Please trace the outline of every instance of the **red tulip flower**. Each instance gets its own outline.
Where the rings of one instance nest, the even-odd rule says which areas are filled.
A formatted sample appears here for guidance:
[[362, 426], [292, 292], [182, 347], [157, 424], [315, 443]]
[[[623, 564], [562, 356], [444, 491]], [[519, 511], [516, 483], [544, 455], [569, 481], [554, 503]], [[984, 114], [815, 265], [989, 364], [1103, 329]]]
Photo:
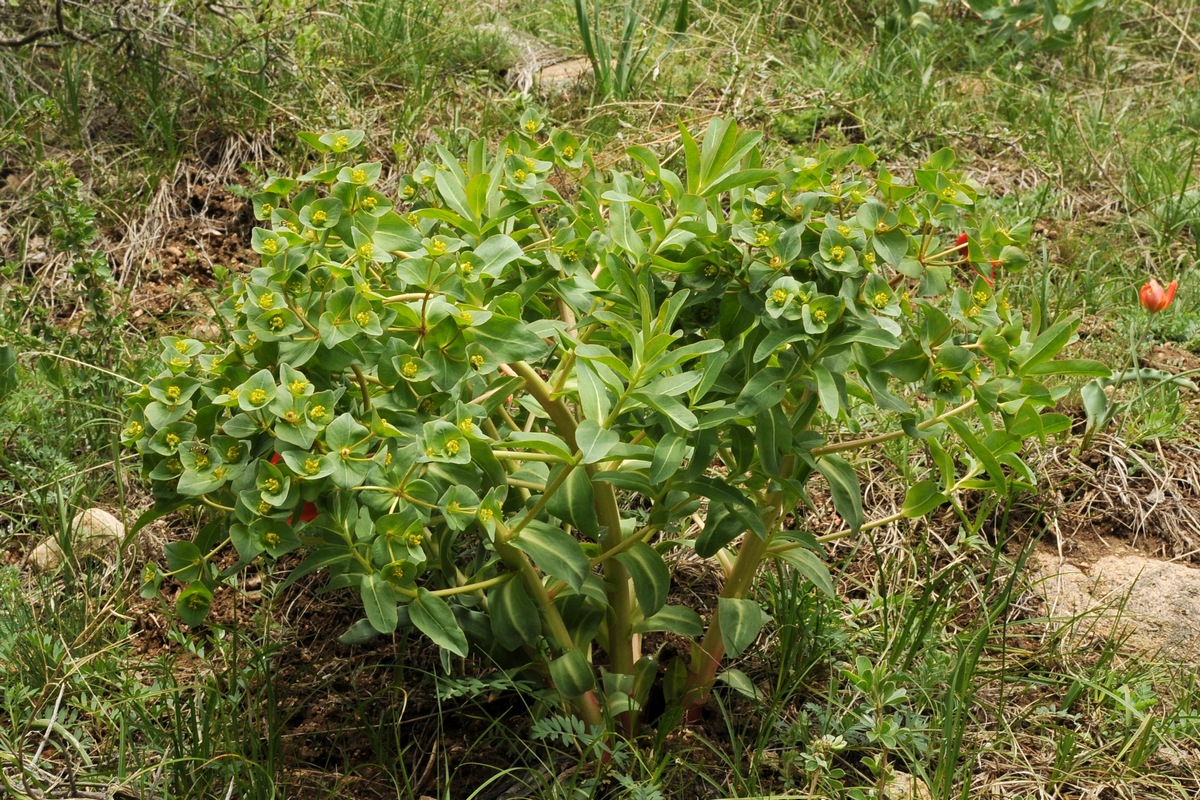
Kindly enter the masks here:
[[959, 251], [965, 259], [968, 249], [968, 234], [964, 232], [959, 234], [956, 241], [955, 249]]
[[1139, 293], [1140, 302], [1145, 309], [1152, 313], [1157, 313], [1167, 308], [1173, 300], [1177, 286], [1177, 281], [1173, 280], [1165, 289], [1156, 279], [1152, 279], [1142, 286]]

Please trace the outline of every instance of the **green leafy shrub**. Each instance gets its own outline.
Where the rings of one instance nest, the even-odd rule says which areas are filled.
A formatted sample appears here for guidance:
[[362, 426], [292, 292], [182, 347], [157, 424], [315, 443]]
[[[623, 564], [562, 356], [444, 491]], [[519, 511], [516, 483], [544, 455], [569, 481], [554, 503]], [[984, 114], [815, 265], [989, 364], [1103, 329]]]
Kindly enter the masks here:
[[[633, 172], [598, 169], [582, 143], [531, 115], [493, 152], [477, 141], [462, 160], [443, 150], [403, 179], [397, 200], [377, 190], [383, 166], [355, 158], [361, 131], [305, 135], [321, 163], [297, 179], [273, 178], [254, 199], [259, 268], [231, 280], [220, 305], [223, 345], [168, 336], [162, 344], [163, 371], [133, 396], [124, 441], [141, 453], [162, 511], [187, 503], [211, 506], [214, 520], [192, 541], [168, 546], [168, 573], [187, 584], [176, 604], [186, 622], [201, 624], [216, 585], [256, 560], [303, 552], [286, 583], [319, 570], [365, 610], [345, 641], [415, 628], [438, 644], [446, 660], [475, 651], [545, 682], [590, 726], [618, 718], [632, 730], [652, 685], [660, 684], [676, 719], [704, 703], [724, 659], [747, 650], [769, 619], [753, 596], [758, 567], [781, 558], [827, 594], [835, 593], [820, 543], [933, 510], [964, 489], [1006, 492], [1035, 480], [1020, 456], [1022, 439], [1067, 430], [1070, 420], [1049, 410], [1064, 393], [1042, 382], [1055, 371], [1102, 374], [1099, 364], [1052, 360], [1073, 336], [1074, 322], [1027, 331], [1003, 289], [1005, 271], [1022, 267], [1030, 226], [972, 215], [979, 192], [943, 150], [901, 182], [858, 144], [763, 166], [756, 135], [714, 120], [699, 143], [682, 127], [683, 172], [675, 172], [644, 147], [629, 148]], [[866, 522], [856, 468], [840, 454], [905, 436], [925, 442], [928, 477], [911, 487], [899, 515]], [[694, 607], [670, 595], [675, 551], [690, 551], [719, 565], [726, 582], [712, 608]], [[831, 521], [804, 513], [816, 475], [821, 475], [845, 529], [817, 538]], [[691, 654], [661, 665], [644, 646], [648, 634], [665, 631], [694, 641]], [[239, 561], [223, 571], [215, 561], [232, 544]], [[164, 575], [150, 566], [145, 591], [155, 592]]]

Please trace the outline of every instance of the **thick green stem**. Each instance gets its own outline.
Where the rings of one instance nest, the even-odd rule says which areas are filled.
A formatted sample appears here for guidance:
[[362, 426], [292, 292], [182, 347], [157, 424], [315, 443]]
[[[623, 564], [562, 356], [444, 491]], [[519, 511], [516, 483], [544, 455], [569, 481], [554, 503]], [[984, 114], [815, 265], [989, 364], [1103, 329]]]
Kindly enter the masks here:
[[[834, 443], [814, 448], [810, 451], [810, 455], [817, 457], [834, 453], [864, 448], [873, 445], [896, 440], [908, 435], [906, 431], [901, 430], [882, 434]], [[970, 409], [979, 403], [975, 398], [915, 425], [918, 430], [924, 430]]]
[[[607, 651], [610, 658], [610, 669], [615, 673], [632, 675], [636, 658], [632, 630], [633, 599], [628, 572], [619, 561], [612, 559], [603, 564], [609, 610]], [[526, 388], [552, 420], [564, 440], [572, 450], [578, 451], [576, 436], [577, 422], [566, 405], [552, 396], [552, 390], [530, 365], [524, 362], [515, 362], [509, 365], [525, 382]], [[599, 523], [605, 531], [602, 543], [606, 551], [617, 547], [622, 541], [620, 512], [614, 488], [610, 483], [593, 481], [594, 508]], [[595, 473], [595, 467], [589, 465], [586, 470], [589, 478]]]
[[[707, 701], [725, 652], [719, 614], [714, 609], [709, 626], [698, 648], [693, 653], [683, 699], [682, 706], [686, 717], [692, 717]], [[761, 539], [756, 535], [749, 532], [745, 535], [732, 570], [719, 597], [727, 599], [743, 599], [750, 590], [759, 565], [767, 554], [769, 539]], [[768, 532], [772, 532], [782, 512], [781, 498], [776, 498], [764, 521]]]
[[[508, 531], [498, 522], [494, 541], [496, 552], [509, 567], [515, 569], [527, 592], [539, 608], [545, 632], [562, 655], [577, 648], [557, 608], [527, 556], [507, 541]], [[605, 724], [605, 716], [593, 690], [575, 700], [576, 712], [589, 726]]]

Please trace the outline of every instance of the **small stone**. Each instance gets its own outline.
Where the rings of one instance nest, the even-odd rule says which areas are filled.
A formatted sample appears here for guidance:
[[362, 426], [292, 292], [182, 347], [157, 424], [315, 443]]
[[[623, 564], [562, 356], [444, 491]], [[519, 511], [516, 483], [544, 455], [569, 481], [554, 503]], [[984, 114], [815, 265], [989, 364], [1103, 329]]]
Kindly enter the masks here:
[[[90, 508], [76, 514], [72, 522], [72, 550], [77, 557], [94, 555], [109, 559], [116, 553], [125, 534], [125, 528], [121, 521], [110, 513], [100, 508]], [[43, 572], [55, 569], [62, 564], [64, 554], [56, 536], [49, 536], [30, 553], [29, 561], [34, 571]]]
[[888, 800], [932, 800], [932, 796], [925, 782], [907, 773], [893, 770], [890, 779], [885, 787], [885, 795]]
[[1034, 587], [1045, 600], [1051, 618], [1066, 620], [1079, 633], [1124, 637], [1124, 649], [1162, 655], [1193, 665], [1200, 657], [1200, 570], [1181, 563], [1161, 561], [1132, 551], [1103, 556], [1089, 564], [1077, 566], [1045, 553], [1038, 554], [1033, 561], [1037, 583]]

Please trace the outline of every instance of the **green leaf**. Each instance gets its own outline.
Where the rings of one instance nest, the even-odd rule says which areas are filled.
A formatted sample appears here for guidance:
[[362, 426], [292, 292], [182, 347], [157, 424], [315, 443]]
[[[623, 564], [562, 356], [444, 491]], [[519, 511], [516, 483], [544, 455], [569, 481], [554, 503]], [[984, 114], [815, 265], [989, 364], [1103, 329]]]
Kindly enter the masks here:
[[363, 577], [360, 584], [360, 594], [368, 620], [374, 629], [381, 633], [392, 633], [396, 630], [398, 623], [397, 603], [398, 599], [394, 588], [378, 573], [372, 573]]
[[816, 553], [802, 546], [790, 548], [779, 553], [778, 557], [794, 569], [828, 597], [835, 598], [836, 593], [828, 567]]
[[553, 493], [547, 502], [546, 509], [549, 513], [566, 521], [586, 535], [594, 539], [599, 538], [600, 530], [594, 506], [594, 491], [586, 470], [581, 467], [558, 466], [550, 476], [549, 483], [553, 482], [563, 469], [570, 469], [570, 473], [565, 480]]
[[810, 367], [817, 385], [819, 400], [822, 408], [829, 417], [836, 420], [840, 412], [841, 406], [839, 390], [833, 376], [825, 366], [819, 363], [815, 363]]
[[842, 458], [828, 454], [817, 461], [816, 468], [826, 479], [829, 484], [835, 508], [852, 532], [857, 533], [861, 527], [863, 522], [862, 496], [858, 477], [852, 466]]
[[746, 416], [753, 416], [779, 403], [787, 393], [787, 373], [779, 368], [768, 367], [755, 374], [746, 384], [736, 400], [737, 412]]
[[994, 454], [975, 435], [964, 421], [956, 417], [948, 417], [945, 421], [958, 435], [971, 453], [979, 462], [992, 480], [997, 491], [1002, 494], [1007, 493], [1007, 480], [1001, 464]]
[[338, 644], [347, 645], [363, 644], [376, 638], [379, 634], [369, 619], [359, 619], [337, 638]]
[[1011, 356], [1017, 367], [1016, 371], [1018, 375], [1032, 374], [1034, 369], [1055, 357], [1070, 340], [1079, 324], [1078, 319], [1071, 319], [1053, 325], [1030, 342], [1026, 342], [1012, 351]]
[[666, 603], [671, 578], [669, 570], [659, 553], [652, 547], [643, 542], [639, 542], [616, 556], [617, 561], [625, 567], [631, 578], [638, 603], [643, 614], [651, 616], [659, 611]]
[[1049, 375], [1098, 377], [1105, 378], [1110, 377], [1112, 373], [1111, 369], [1102, 362], [1084, 359], [1064, 359], [1043, 362], [1025, 371], [1024, 374], [1039, 376]]
[[758, 509], [753, 503], [741, 490], [718, 478], [702, 477], [678, 487], [682, 491], [698, 494], [724, 504], [739, 514], [746, 526], [762, 539], [767, 539], [767, 533]]
[[949, 498], [939, 490], [938, 484], [932, 480], [923, 480], [908, 488], [901, 511], [908, 518], [918, 518], [924, 516], [934, 509], [947, 502]]
[[716, 678], [749, 699], [761, 702], [763, 695], [744, 672], [735, 668], [725, 669]]
[[647, 405], [665, 416], [681, 428], [688, 431], [696, 430], [698, 421], [694, 413], [681, 402], [670, 396], [640, 391], [630, 393], [631, 398]]
[[529, 556], [535, 564], [547, 574], [566, 583], [576, 592], [580, 592], [590, 569], [589, 562], [579, 542], [565, 531], [537, 520], [531, 522], [509, 543]]
[[1103, 381], [1095, 379], [1085, 384], [1080, 390], [1087, 421], [1087, 429], [1092, 430], [1098, 430], [1104, 427], [1110, 418], [1108, 398]]
[[180, 594], [176, 602], [176, 612], [185, 623], [192, 627], [197, 627], [202, 624], [211, 607], [213, 596], [211, 591], [201, 583], [190, 583]]
[[655, 614], [636, 622], [632, 627], [633, 633], [642, 633], [658, 631], [669, 632], [688, 637], [698, 637], [704, 634], [703, 621], [697, 612], [685, 606], [668, 605], [664, 607]]
[[189, 541], [175, 541], [164, 544], [164, 552], [168, 571], [174, 573], [177, 580], [186, 583], [199, 579], [204, 561], [203, 555], [194, 543]]
[[14, 391], [18, 384], [18, 377], [15, 350], [11, 344], [0, 345], [0, 402], [4, 399], [6, 395]]
[[519, 579], [512, 579], [492, 588], [488, 593], [488, 611], [493, 634], [502, 647], [509, 650], [516, 650], [523, 645], [536, 645], [541, 634], [541, 627], [539, 613], [533, 601], [526, 592]]
[[582, 696], [595, 687], [595, 675], [582, 650], [574, 649], [548, 663], [551, 679], [555, 688], [564, 698], [572, 699]]
[[595, 421], [591, 419], [586, 419], [578, 425], [576, 433], [576, 441], [582, 454], [582, 463], [587, 464], [596, 463], [604, 458], [620, 441], [620, 435], [614, 431], [603, 428]]
[[709, 558], [713, 556], [737, 537], [746, 531], [747, 527], [741, 516], [730, 509], [726, 504], [718, 502], [710, 502], [707, 510], [704, 528], [695, 542], [695, 552], [702, 557]]
[[279, 584], [276, 591], [282, 591], [303, 577], [320, 569], [326, 568], [343, 561], [348, 562], [352, 559], [351, 552], [345, 547], [325, 547], [314, 550], [298, 565], [291, 570], [286, 579]]
[[493, 313], [489, 319], [480, 325], [470, 328], [475, 343], [485, 347], [502, 362], [531, 361], [539, 359], [549, 351], [550, 346], [541, 339], [529, 331], [525, 323], [521, 320], [498, 313]]
[[414, 626], [423, 632], [437, 645], [461, 657], [466, 657], [468, 650], [467, 640], [452, 611], [445, 601], [423, 588], [417, 588], [417, 598], [408, 603], [409, 616]]
[[659, 486], [671, 478], [679, 469], [687, 450], [687, 440], [682, 436], [675, 433], [667, 433], [659, 441], [655, 449], [649, 472], [649, 480], [652, 485]]
[[764, 626], [771, 618], [756, 600], [725, 598], [718, 599], [718, 611], [722, 640], [727, 655], [733, 657], [741, 654], [753, 643]]
[[522, 249], [512, 237], [502, 234], [492, 236], [484, 240], [475, 250], [475, 255], [480, 261], [479, 268], [480, 274], [490, 277], [499, 277], [507, 265], [525, 256]]

